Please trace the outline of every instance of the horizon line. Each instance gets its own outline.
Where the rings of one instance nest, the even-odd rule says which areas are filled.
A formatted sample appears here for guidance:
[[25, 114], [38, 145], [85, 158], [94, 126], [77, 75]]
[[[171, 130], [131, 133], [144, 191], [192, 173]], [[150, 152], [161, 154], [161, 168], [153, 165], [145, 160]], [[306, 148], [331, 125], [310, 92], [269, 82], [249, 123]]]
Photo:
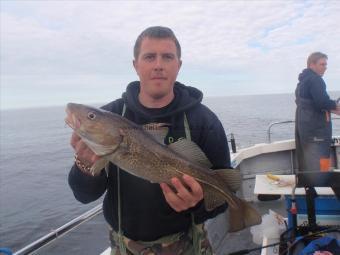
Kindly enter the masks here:
[[[52, 108], [65, 106], [67, 103], [60, 103], [56, 104], [51, 104], [33, 105], [25, 107], [21, 106], [7, 107], [4, 108], [3, 105], [0, 105], [0, 111], [18, 110], [35, 109], [40, 108], [38, 109], [45, 108]], [[280, 92], [276, 93], [270, 92], [272, 93], [252, 94], [245, 94], [225, 95], [221, 96], [217, 95], [205, 96], [204, 95], [203, 100], [209, 98], [214, 98], [233, 97], [254, 96], [259, 96], [280, 95], [290, 95], [288, 94], [294, 95], [294, 92]], [[115, 98], [110, 101], [106, 102], [90, 101], [82, 104], [97, 105], [103, 105], [110, 102], [115, 100], [119, 98]], [[327, 92], [330, 93], [340, 93], [340, 90], [331, 90]]]

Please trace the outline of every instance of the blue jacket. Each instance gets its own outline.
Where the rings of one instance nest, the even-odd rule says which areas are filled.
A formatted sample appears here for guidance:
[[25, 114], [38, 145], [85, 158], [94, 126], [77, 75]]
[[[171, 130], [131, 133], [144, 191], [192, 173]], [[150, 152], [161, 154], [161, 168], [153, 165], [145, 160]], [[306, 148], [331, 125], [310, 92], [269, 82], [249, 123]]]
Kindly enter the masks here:
[[330, 98], [326, 91], [326, 85], [322, 77], [309, 68], [307, 68], [300, 73], [298, 78], [299, 80], [295, 93], [297, 97], [299, 96], [302, 98], [312, 100], [313, 104], [315, 110], [320, 111], [324, 110], [328, 111], [332, 110], [336, 108], [336, 102]]

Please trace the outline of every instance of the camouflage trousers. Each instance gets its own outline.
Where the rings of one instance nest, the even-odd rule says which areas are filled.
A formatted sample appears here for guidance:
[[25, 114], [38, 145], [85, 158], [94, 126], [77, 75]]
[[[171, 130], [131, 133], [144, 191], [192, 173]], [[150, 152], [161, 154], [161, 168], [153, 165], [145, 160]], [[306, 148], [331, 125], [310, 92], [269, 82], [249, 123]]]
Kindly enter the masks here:
[[[131, 240], [123, 236], [121, 240], [126, 251], [126, 255], [211, 255], [213, 254], [207, 235], [206, 231], [204, 229], [203, 224], [193, 226], [187, 233], [180, 233], [161, 238], [155, 241], [150, 242], [146, 242], [138, 241]], [[119, 235], [114, 231], [110, 228], [111, 251], [111, 255], [125, 255], [124, 252], [119, 249]], [[192, 235], [194, 231], [196, 234]]]

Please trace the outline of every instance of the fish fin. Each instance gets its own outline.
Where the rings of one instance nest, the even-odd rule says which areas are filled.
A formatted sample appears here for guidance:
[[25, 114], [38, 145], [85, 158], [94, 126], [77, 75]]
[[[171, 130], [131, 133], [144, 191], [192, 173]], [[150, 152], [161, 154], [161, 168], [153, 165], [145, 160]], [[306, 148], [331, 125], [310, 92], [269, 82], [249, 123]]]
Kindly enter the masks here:
[[105, 168], [106, 164], [109, 162], [106, 158], [102, 157], [103, 158], [98, 159], [92, 166], [90, 170], [91, 174], [93, 175], [97, 175], [101, 170]]
[[157, 141], [162, 144], [164, 144], [164, 140], [168, 133], [170, 124], [164, 123], [150, 123], [142, 126], [144, 131], [145, 131], [149, 134]]
[[217, 175], [217, 178], [229, 186], [227, 187], [232, 191], [236, 192], [240, 188], [242, 181], [242, 176], [240, 170], [234, 169], [216, 169], [211, 172], [212, 175]]
[[201, 166], [201, 167], [210, 168], [213, 166], [205, 154], [197, 144], [189, 140], [185, 139], [181, 139], [167, 146], [188, 160]]
[[262, 218], [259, 212], [254, 208], [246, 201], [237, 198], [237, 202], [238, 206], [236, 208], [234, 207], [230, 207], [228, 208], [229, 212], [229, 232], [235, 232], [251, 226], [260, 224], [262, 220]]
[[210, 211], [214, 209], [219, 206], [223, 205], [226, 201], [226, 198], [221, 194], [215, 190], [214, 189], [214, 188], [209, 185], [204, 185], [203, 189], [204, 191], [204, 204], [207, 211]]

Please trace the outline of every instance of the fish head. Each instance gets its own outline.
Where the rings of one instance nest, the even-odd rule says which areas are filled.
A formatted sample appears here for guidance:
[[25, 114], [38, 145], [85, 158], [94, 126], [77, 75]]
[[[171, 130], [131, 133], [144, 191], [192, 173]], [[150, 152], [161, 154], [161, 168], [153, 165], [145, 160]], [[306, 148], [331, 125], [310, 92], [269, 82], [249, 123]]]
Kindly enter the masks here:
[[66, 109], [67, 115], [65, 119], [66, 124], [71, 127], [74, 131], [86, 144], [93, 152], [99, 156], [104, 156], [112, 153], [115, 151], [122, 141], [122, 137], [120, 133], [120, 129], [122, 125], [121, 116], [112, 113], [104, 110], [80, 104], [68, 103]]

